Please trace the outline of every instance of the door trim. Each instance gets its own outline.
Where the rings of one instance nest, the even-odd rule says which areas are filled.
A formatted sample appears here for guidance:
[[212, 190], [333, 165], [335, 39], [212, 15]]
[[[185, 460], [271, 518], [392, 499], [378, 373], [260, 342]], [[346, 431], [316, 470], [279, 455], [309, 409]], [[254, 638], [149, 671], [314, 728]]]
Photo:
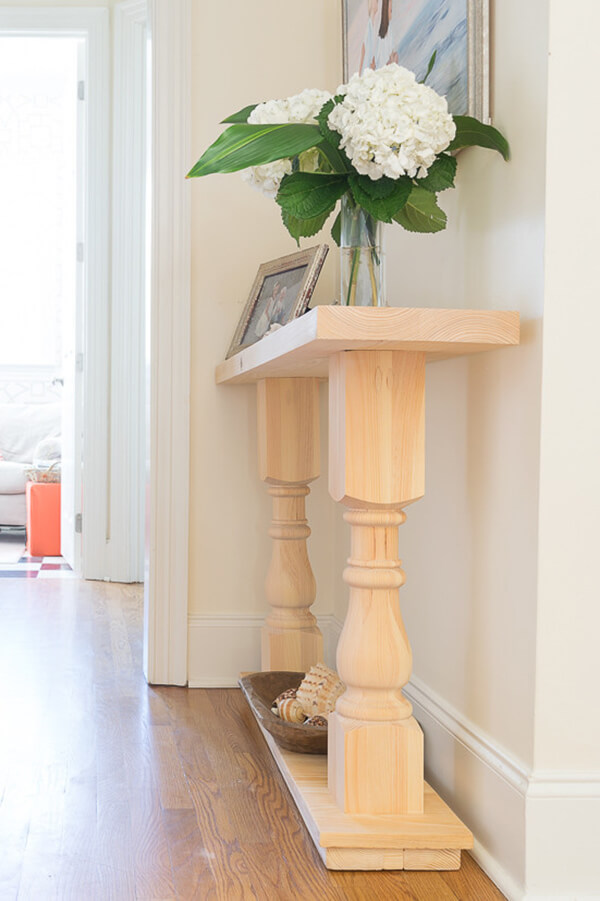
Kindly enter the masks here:
[[151, 47], [151, 239], [150, 344], [150, 461], [147, 557], [149, 561], [145, 583], [144, 671], [149, 683], [185, 685], [187, 681], [188, 544], [189, 522], [190, 309], [191, 201], [189, 184], [184, 177], [190, 165], [191, 60], [191, 0], [149, 0], [148, 10]]
[[146, 235], [147, 123], [146, 107], [148, 98], [146, 80], [147, 0], [123, 0], [115, 4], [113, 12], [113, 103], [112, 242], [110, 439], [109, 499], [107, 539], [107, 575], [113, 582], [141, 582], [144, 578], [144, 522], [146, 417], [145, 412], [145, 310], [147, 239]]

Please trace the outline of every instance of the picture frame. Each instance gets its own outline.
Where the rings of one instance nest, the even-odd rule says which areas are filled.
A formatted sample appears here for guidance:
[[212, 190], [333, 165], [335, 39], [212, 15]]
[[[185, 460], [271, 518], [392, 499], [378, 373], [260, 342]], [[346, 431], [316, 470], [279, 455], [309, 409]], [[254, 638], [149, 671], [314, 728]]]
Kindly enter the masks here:
[[[369, 65], [367, 58], [371, 57], [371, 66], [378, 68], [393, 60], [414, 72], [419, 80], [423, 79], [433, 52], [437, 51], [435, 65], [426, 83], [447, 98], [451, 115], [471, 115], [488, 125], [490, 121], [489, 98], [489, 0], [414, 0], [409, 4], [396, 0], [342, 0], [344, 81]], [[384, 5], [388, 10], [387, 16], [383, 16]]]
[[306, 312], [329, 248], [327, 244], [322, 244], [260, 264], [250, 293], [226, 356], [227, 359], [262, 339], [273, 325], [284, 325]]

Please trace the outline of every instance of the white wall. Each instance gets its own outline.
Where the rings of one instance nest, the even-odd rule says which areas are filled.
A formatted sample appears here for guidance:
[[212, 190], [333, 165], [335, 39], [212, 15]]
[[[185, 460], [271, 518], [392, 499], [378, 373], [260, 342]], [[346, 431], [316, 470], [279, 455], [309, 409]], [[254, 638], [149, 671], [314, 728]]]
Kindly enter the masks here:
[[[534, 751], [534, 781], [528, 802], [528, 891], [544, 898], [549, 886], [557, 894], [600, 895], [600, 709], [598, 701], [600, 612], [597, 566], [600, 495], [600, 412], [597, 337], [600, 330], [600, 257], [598, 247], [599, 231], [595, 211], [600, 201], [600, 187], [594, 180], [581, 191], [564, 191], [564, 180], [577, 133], [577, 172], [592, 172], [600, 139], [600, 123], [591, 86], [595, 84], [595, 63], [589, 54], [590, 35], [600, 34], [600, 5], [582, 0], [551, 0], [546, 205], [546, 247], [543, 343], [538, 579], [538, 609]], [[560, 846], [561, 855], [547, 855], [548, 846]]]
[[[260, 263], [294, 251], [296, 246], [281, 224], [278, 207], [232, 174], [192, 181], [192, 313], [190, 587], [190, 684], [213, 684], [234, 681], [238, 670], [257, 667], [259, 641], [256, 617], [264, 615], [264, 580], [271, 551], [267, 532], [271, 503], [257, 473], [254, 387], [215, 387], [214, 366], [224, 358]], [[252, 102], [294, 94], [309, 86], [335, 90], [341, 78], [340, 12], [337, 4], [308, 0], [299, 7], [279, 0], [232, 0], [225, 14], [223, 4], [195, 3], [193, 7], [193, 60], [192, 164], [221, 131], [220, 121], [227, 115]], [[333, 576], [328, 547], [333, 514], [325, 477], [314, 483], [306, 505], [313, 532], [308, 548], [318, 585], [317, 614], [329, 614], [333, 608]], [[316, 293], [316, 301], [330, 302], [334, 288], [335, 254], [325, 264]], [[329, 238], [328, 232], [305, 243], [307, 247]], [[322, 443], [326, 447], [326, 420]]]

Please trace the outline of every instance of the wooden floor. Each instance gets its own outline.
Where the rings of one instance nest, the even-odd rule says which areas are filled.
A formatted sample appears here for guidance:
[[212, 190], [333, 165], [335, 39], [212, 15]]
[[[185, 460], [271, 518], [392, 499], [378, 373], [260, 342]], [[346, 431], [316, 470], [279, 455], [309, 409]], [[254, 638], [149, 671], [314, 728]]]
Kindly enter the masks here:
[[0, 696], [0, 900], [118, 901], [172, 899], [285, 901], [343, 899], [433, 901], [493, 901], [504, 898], [466, 853], [461, 871], [453, 873], [330, 873], [323, 866], [239, 691], [147, 687], [141, 673], [141, 601], [139, 588], [96, 583], [4, 579], [0, 584], [0, 674], [3, 691]]

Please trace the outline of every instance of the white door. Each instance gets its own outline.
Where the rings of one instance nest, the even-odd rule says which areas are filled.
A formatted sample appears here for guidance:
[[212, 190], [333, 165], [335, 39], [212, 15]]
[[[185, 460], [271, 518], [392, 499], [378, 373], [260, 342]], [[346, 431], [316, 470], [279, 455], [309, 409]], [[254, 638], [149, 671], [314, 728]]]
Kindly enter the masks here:
[[73, 85], [77, 114], [75, 169], [76, 177], [75, 182], [76, 232], [73, 246], [66, 249], [66, 254], [74, 268], [74, 290], [66, 291], [63, 297], [62, 374], [63, 381], [62, 428], [61, 544], [61, 554], [76, 573], [81, 573], [82, 565], [81, 517], [82, 507], [82, 445], [83, 423], [83, 319], [85, 283], [85, 263], [83, 249], [85, 245], [85, 183], [84, 160], [86, 123], [82, 89], [84, 82], [86, 45], [83, 40], [77, 42], [77, 85]]

